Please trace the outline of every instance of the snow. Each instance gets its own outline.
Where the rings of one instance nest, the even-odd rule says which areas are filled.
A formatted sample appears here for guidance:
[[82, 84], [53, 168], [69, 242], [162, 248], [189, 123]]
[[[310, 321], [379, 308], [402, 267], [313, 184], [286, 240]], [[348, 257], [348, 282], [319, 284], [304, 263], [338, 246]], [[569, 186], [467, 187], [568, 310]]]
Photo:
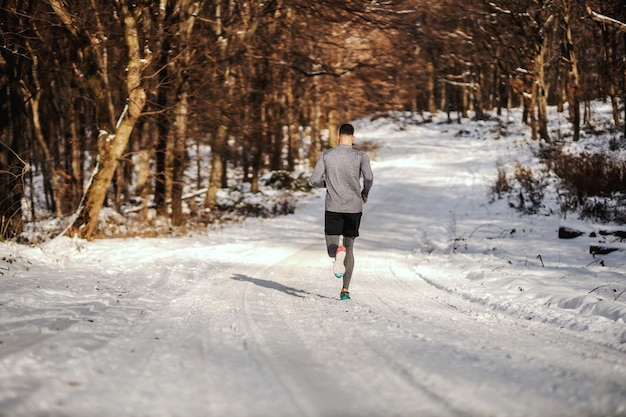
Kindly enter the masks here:
[[7, 242], [0, 243], [0, 416], [557, 416], [626, 415], [626, 306], [625, 251], [593, 256], [588, 251], [593, 238], [557, 239], [561, 224], [594, 231], [595, 223], [560, 218], [556, 210], [523, 216], [489, 193], [500, 166], [512, 170], [516, 161], [531, 165], [533, 144], [515, 112], [498, 121], [444, 124], [442, 115], [429, 124], [404, 116], [357, 120], [357, 141], [377, 143], [380, 147], [372, 163], [376, 181], [364, 210], [361, 233], [355, 245], [356, 266], [351, 287], [352, 301], [338, 301], [341, 282], [333, 277], [323, 238], [323, 190], [298, 202], [295, 214], [269, 219], [248, 219], [243, 223], [180, 238], [83, 240], [61, 237], [33, 247]]

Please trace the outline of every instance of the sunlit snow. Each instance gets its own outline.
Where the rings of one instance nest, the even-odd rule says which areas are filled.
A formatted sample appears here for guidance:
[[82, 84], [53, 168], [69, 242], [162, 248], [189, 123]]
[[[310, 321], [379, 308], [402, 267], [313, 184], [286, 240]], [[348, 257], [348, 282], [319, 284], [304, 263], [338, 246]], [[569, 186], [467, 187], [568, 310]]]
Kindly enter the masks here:
[[32, 247], [3, 242], [0, 249], [0, 416], [13, 416], [592, 416], [626, 415], [626, 287], [624, 250], [593, 257], [588, 250], [593, 238], [559, 239], [557, 232], [562, 223], [592, 231], [597, 225], [549, 213], [550, 196], [544, 213], [525, 217], [489, 193], [499, 166], [512, 170], [515, 163], [533, 164], [533, 147], [516, 111], [486, 122], [445, 123], [445, 114], [426, 124], [407, 115], [355, 121], [358, 141], [380, 145], [372, 164], [375, 179], [355, 248], [356, 264], [349, 301], [338, 301], [341, 282], [333, 277], [323, 238], [323, 190], [299, 202], [295, 214], [271, 219], [255, 219], [190, 237], [85, 241], [63, 237]]

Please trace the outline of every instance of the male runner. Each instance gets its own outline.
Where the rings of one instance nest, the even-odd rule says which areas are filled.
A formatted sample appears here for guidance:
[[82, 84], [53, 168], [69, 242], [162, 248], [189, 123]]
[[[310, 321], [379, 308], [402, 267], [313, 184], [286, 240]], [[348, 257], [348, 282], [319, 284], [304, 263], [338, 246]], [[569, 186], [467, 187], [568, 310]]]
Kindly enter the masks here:
[[[317, 162], [310, 179], [310, 184], [319, 188], [326, 188], [325, 209], [325, 236], [328, 255], [334, 259], [333, 272], [337, 278], [343, 278], [343, 286], [339, 296], [341, 300], [350, 299], [349, 288], [354, 266], [354, 256], [353, 251], [355, 238], [359, 235], [359, 229], [363, 208], [373, 183], [373, 176], [368, 155], [351, 147], [355, 139], [354, 128], [351, 124], [342, 124], [339, 128], [339, 143], [337, 147], [325, 150]], [[361, 188], [361, 176], [364, 182]], [[339, 245], [342, 236], [343, 244]]]

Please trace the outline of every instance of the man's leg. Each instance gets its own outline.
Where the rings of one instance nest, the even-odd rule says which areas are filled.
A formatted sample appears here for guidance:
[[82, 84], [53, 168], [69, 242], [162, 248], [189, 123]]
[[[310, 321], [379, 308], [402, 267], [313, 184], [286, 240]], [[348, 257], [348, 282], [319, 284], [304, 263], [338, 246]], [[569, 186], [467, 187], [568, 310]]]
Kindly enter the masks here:
[[346, 249], [346, 256], [344, 264], [346, 268], [343, 278], [343, 288], [347, 290], [349, 287], [352, 274], [354, 266], [354, 253], [353, 253], [355, 238], [353, 237], [345, 237], [344, 235], [343, 245]]
[[324, 227], [327, 249], [329, 257], [334, 258], [336, 257], [337, 248], [338, 248], [341, 236], [344, 223], [343, 217], [341, 214], [327, 211], [325, 211], [325, 229]]
[[[345, 259], [347, 254], [346, 249], [339, 245], [341, 235], [326, 235], [327, 252], [330, 257], [334, 258], [333, 265], [333, 272], [337, 278], [342, 278], [345, 274]], [[339, 252], [339, 248], [341, 248], [341, 252]]]
[[339, 246], [340, 239], [341, 235], [325, 235], [326, 241], [327, 250], [329, 257], [334, 258], [335, 258], [338, 246]]

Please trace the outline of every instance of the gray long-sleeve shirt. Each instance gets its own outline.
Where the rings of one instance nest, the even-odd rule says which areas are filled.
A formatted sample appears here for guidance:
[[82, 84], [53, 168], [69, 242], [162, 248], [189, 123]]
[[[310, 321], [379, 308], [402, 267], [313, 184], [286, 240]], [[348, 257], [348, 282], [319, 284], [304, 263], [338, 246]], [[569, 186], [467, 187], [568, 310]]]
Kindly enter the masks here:
[[[326, 188], [326, 195], [325, 206], [327, 211], [342, 213], [358, 213], [363, 211], [363, 201], [367, 200], [368, 195], [373, 183], [373, 176], [368, 155], [364, 152], [353, 149], [350, 145], [341, 145], [324, 151], [317, 162], [310, 179], [310, 184], [319, 188]], [[360, 182], [361, 176], [363, 180], [363, 188]]]

